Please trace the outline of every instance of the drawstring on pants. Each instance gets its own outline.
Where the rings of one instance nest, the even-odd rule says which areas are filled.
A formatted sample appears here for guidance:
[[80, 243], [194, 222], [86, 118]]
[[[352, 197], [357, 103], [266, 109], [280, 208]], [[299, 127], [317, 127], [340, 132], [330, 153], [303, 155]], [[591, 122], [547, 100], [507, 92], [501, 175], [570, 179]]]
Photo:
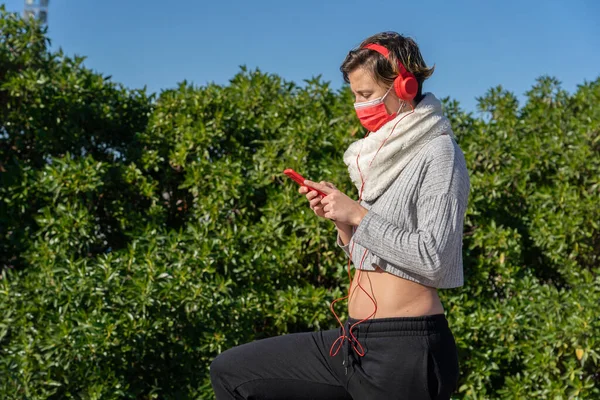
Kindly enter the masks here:
[[[357, 351], [353, 345], [352, 343], [353, 339], [354, 341], [352, 333], [351, 334], [342, 339], [346, 341], [346, 343], [342, 345], [343, 358], [342, 365], [344, 366], [345, 376], [346, 374], [347, 376], [350, 363], [349, 357], [350, 359], [350, 352], [352, 348], [356, 351]], [[356, 326], [354, 330], [358, 335], [359, 330], [359, 326]], [[358, 343], [358, 340], [355, 341]]]

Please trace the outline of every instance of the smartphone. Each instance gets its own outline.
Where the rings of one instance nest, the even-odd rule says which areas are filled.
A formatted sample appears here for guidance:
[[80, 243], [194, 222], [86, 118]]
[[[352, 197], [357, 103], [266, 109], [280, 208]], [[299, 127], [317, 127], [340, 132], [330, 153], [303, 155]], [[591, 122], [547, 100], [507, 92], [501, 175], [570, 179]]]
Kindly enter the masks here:
[[313, 188], [303, 183], [305, 179], [305, 178], [298, 173], [292, 169], [286, 169], [282, 172], [295, 181], [300, 185], [303, 186], [307, 186], [310, 190], [314, 190], [324, 197], [328, 196], [327, 195], [321, 191], [315, 188]]

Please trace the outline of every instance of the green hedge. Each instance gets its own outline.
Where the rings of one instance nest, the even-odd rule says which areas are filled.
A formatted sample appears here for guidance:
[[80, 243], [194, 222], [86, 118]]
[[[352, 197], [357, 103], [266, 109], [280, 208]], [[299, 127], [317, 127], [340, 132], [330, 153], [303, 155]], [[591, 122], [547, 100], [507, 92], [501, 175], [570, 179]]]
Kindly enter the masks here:
[[[351, 196], [357, 196], [342, 160], [343, 150], [361, 135], [348, 88], [335, 91], [317, 77], [300, 86], [273, 75], [243, 68], [228, 84], [197, 87], [185, 82], [156, 96], [128, 89], [82, 66], [83, 58], [48, 51], [46, 33], [37, 25], [29, 25], [0, 6], [0, 373], [0, 398], [12, 399], [213, 398], [207, 371], [212, 357], [231, 346], [273, 335], [337, 327], [328, 304], [348, 290], [345, 256], [336, 246], [334, 224], [315, 217], [295, 185], [280, 173], [289, 166], [316, 180], [329, 180]], [[464, 112], [456, 101], [443, 100], [470, 169], [472, 188], [464, 239], [465, 287], [440, 292], [460, 350], [461, 372], [459, 398], [591, 399], [600, 397], [600, 317], [600, 234], [600, 79], [580, 85], [574, 94], [566, 93], [555, 78], [541, 77], [530, 90], [525, 105], [499, 86], [479, 98], [480, 117]]]

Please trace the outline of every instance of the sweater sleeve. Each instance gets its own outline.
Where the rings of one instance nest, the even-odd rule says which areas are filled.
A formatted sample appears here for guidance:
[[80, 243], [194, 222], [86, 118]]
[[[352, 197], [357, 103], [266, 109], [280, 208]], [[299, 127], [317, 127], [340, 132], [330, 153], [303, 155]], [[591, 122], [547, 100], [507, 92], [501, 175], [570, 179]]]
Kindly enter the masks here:
[[401, 229], [373, 211], [369, 211], [358, 226], [353, 236], [355, 242], [369, 249], [377, 256], [398, 268], [424, 277], [433, 281], [437, 281], [443, 276], [445, 267], [461, 262], [462, 240], [462, 232], [464, 213], [460, 204], [454, 196], [447, 194], [440, 194], [420, 198], [417, 204], [417, 231], [408, 231]]

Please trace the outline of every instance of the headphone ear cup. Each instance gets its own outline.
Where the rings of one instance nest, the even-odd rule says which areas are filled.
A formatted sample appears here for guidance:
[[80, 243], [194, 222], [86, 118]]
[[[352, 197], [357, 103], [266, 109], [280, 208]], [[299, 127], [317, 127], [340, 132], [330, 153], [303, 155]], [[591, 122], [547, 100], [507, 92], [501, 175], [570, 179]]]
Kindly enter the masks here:
[[396, 95], [401, 99], [406, 101], [410, 101], [415, 98], [418, 91], [418, 83], [415, 77], [411, 74], [408, 76], [404, 77], [400, 75], [397, 76], [394, 82], [394, 87]]

